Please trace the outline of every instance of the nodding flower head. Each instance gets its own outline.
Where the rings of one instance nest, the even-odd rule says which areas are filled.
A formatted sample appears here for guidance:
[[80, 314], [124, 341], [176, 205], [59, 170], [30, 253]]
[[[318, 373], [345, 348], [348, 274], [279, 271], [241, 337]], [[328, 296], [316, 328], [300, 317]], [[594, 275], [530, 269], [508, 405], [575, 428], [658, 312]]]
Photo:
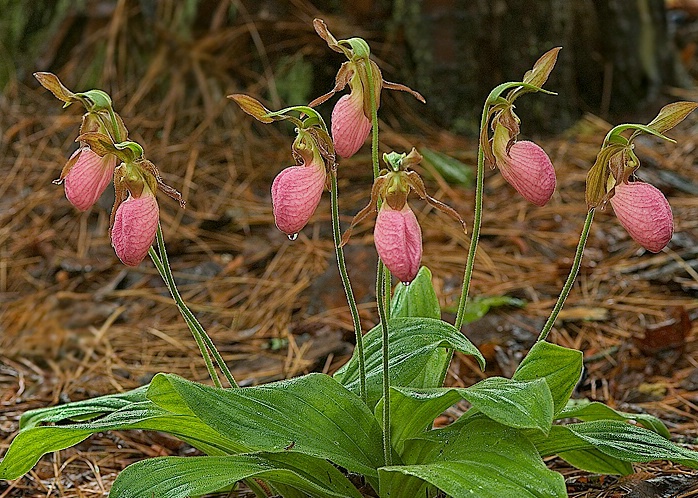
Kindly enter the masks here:
[[629, 183], [623, 182], [615, 186], [615, 190], [610, 202], [617, 217], [622, 225], [634, 240], [646, 249], [655, 253], [661, 251], [669, 242], [673, 234], [673, 220], [671, 208], [666, 198], [657, 188], [645, 182], [637, 181]]
[[300, 131], [293, 145], [293, 152], [299, 163], [281, 171], [274, 180], [271, 189], [273, 212], [276, 225], [280, 230], [290, 236], [297, 234], [308, 222], [318, 205], [325, 185], [326, 175], [326, 167], [315, 138], [311, 132], [305, 131]]
[[419, 163], [423, 157], [413, 148], [409, 154], [400, 154], [393, 152], [382, 157], [389, 167], [375, 180], [371, 194], [371, 202], [355, 216], [349, 229], [343, 236], [342, 245], [347, 242], [354, 227], [364, 219], [376, 211], [379, 200], [382, 202], [376, 221], [374, 233], [374, 240], [378, 255], [393, 275], [404, 283], [409, 283], [414, 279], [419, 269], [422, 253], [422, 245], [421, 230], [414, 214], [407, 203], [407, 196], [414, 190], [421, 199], [460, 222], [465, 231], [465, 224], [456, 211], [428, 195], [422, 179], [415, 171], [411, 171], [409, 167]]
[[326, 173], [324, 163], [311, 162], [311, 163], [288, 167], [279, 173], [272, 184], [271, 191], [273, 211], [275, 222], [278, 229], [290, 236], [297, 234], [308, 222], [318, 205], [324, 188]]
[[324, 39], [332, 50], [344, 54], [348, 60], [342, 64], [335, 78], [335, 87], [329, 92], [313, 100], [308, 106], [313, 107], [326, 101], [336, 93], [342, 90], [349, 84], [351, 90], [349, 95], [342, 96], [333, 108], [331, 128], [336, 153], [344, 158], [351, 157], [360, 149], [368, 136], [372, 127], [371, 117], [373, 110], [379, 108], [382, 88], [409, 92], [424, 104], [424, 99], [420, 94], [404, 85], [383, 80], [381, 71], [377, 64], [370, 59], [370, 49], [365, 40], [356, 37], [345, 40], [338, 40], [332, 35], [322, 19], [315, 19], [313, 25], [319, 36]]
[[394, 210], [389, 204], [384, 203], [379, 212], [376, 220], [374, 232], [374, 242], [379, 256], [391, 273], [402, 282], [409, 283], [415, 278], [419, 269], [422, 255], [422, 234], [417, 219], [407, 203], [399, 210]]
[[335, 146], [335, 150], [338, 155], [344, 158], [352, 157], [361, 147], [364, 143], [370, 132], [372, 127], [371, 120], [364, 114], [363, 97], [363, 93], [360, 83], [354, 87], [349, 95], [345, 95], [340, 98], [333, 109], [331, 126], [332, 136]]
[[64, 181], [66, 198], [79, 210], [85, 211], [94, 205], [109, 184], [113, 176], [117, 160], [115, 156], [110, 154], [100, 157], [88, 147], [81, 147], [70, 158], [58, 182]]
[[156, 235], [159, 217], [159, 208], [154, 193], [146, 187], [139, 198], [130, 194], [117, 208], [111, 233], [111, 242], [118, 257], [126, 266], [137, 266], [146, 256], [155, 239]]
[[554, 168], [546, 152], [538, 145], [529, 141], [517, 141], [512, 144], [509, 131], [506, 127], [496, 123], [492, 149], [496, 162], [504, 179], [509, 183], [528, 201], [538, 206], [543, 206], [549, 201], [556, 187], [556, 178]]
[[181, 207], [186, 206], [181, 194], [163, 182], [155, 165], [141, 156], [135, 159], [121, 164], [116, 168], [114, 177], [115, 195], [115, 200], [110, 219], [110, 236], [112, 245], [119, 259], [127, 266], [137, 266], [146, 256], [156, 237], [159, 221], [159, 209], [155, 194], [158, 189], [179, 202]]

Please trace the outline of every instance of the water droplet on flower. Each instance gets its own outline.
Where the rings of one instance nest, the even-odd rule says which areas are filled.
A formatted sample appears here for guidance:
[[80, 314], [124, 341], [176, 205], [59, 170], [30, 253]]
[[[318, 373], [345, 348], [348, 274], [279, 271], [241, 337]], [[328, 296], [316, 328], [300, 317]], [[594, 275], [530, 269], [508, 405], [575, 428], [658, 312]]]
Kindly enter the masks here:
[[291, 241], [295, 241], [297, 239], [298, 235], [298, 233], [293, 233], [295, 234], [290, 234], [288, 235], [288, 239]]
[[402, 282], [403, 285], [407, 287], [408, 286], [409, 286], [411, 282]]

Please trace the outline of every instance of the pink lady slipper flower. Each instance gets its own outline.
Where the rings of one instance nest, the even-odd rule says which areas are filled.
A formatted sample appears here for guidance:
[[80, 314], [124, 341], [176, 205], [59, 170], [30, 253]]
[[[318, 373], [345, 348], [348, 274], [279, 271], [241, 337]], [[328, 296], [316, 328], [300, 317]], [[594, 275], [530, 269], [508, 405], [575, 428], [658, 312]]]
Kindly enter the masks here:
[[275, 222], [278, 229], [293, 238], [308, 222], [318, 205], [324, 188], [326, 176], [325, 165], [320, 157], [319, 161], [314, 160], [309, 163], [289, 167], [281, 171], [274, 180], [271, 188], [272, 204]]
[[[340, 97], [333, 110], [331, 128], [336, 154], [344, 158], [352, 157], [361, 147], [372, 129], [372, 104], [377, 111], [380, 105], [380, 97], [382, 88], [409, 92], [424, 104], [424, 99], [420, 94], [404, 85], [385, 81], [377, 64], [370, 59], [370, 47], [361, 37], [338, 41], [329, 31], [323, 20], [315, 19], [313, 24], [318, 35], [324, 39], [332, 50], [344, 54], [349, 60], [342, 64], [336, 76], [334, 89], [311, 102], [308, 106], [313, 107], [324, 102], [350, 84], [350, 94]], [[374, 104], [371, 103], [371, 91], [373, 92]]]
[[300, 164], [286, 168], [279, 173], [272, 183], [271, 192], [274, 219], [277, 227], [291, 238], [295, 238], [296, 234], [307, 224], [319, 204], [326, 180], [326, 167], [315, 137], [311, 131], [305, 130], [299, 130], [298, 135], [293, 145], [293, 153]]
[[[608, 132], [594, 163], [587, 174], [585, 196], [588, 209], [604, 208], [609, 200], [619, 221], [633, 239], [650, 252], [656, 253], [662, 250], [671, 240], [674, 230], [672, 211], [667, 199], [656, 187], [641, 181], [634, 181], [636, 171], [640, 168], [640, 160], [634, 151], [634, 141], [641, 133], [648, 133], [665, 140], [675, 142], [664, 133], [680, 123], [698, 107], [697, 102], [676, 102], [664, 106], [655, 118], [646, 125], [634, 124], [617, 125]], [[623, 136], [627, 131], [632, 131], [629, 137]]]
[[673, 234], [673, 218], [671, 208], [667, 200], [660, 190], [648, 183], [638, 181], [629, 183], [624, 182], [616, 185], [614, 195], [610, 198], [610, 202], [619, 221], [633, 239], [646, 249], [654, 253], [660, 252], [669, 242]]
[[138, 144], [133, 143], [132, 151], [141, 152], [140, 156], [123, 163], [116, 168], [114, 177], [115, 193], [115, 200], [111, 215], [110, 226], [111, 244], [120, 260], [127, 266], [137, 266], [146, 256], [155, 239], [159, 223], [159, 209], [155, 194], [158, 189], [179, 202], [182, 208], [185, 204], [180, 193], [163, 182], [156, 167], [149, 161], [142, 157], [142, 149]]
[[80, 147], [70, 158], [64, 167], [59, 178], [54, 183], [59, 184], [65, 181], [65, 191], [67, 199], [80, 211], [85, 211], [95, 204], [110, 182], [117, 163], [117, 155], [104, 148], [116, 142], [121, 142], [126, 139], [128, 132], [121, 118], [113, 111], [111, 98], [103, 91], [94, 89], [84, 92], [74, 93], [64, 86], [55, 74], [44, 72], [38, 72], [33, 74], [42, 86], [52, 92], [55, 97], [64, 102], [64, 107], [77, 103], [84, 106], [87, 111], [83, 116], [79, 137]]
[[117, 161], [116, 156], [110, 154], [100, 157], [88, 147], [84, 146], [73, 153], [65, 167], [61, 176], [55, 183], [64, 182], [66, 198], [79, 210], [85, 211], [94, 205], [111, 181]]
[[331, 130], [336, 152], [340, 157], [347, 158], [352, 156], [362, 147], [370, 132], [372, 127], [371, 120], [364, 114], [362, 92], [352, 90], [351, 94], [342, 96], [338, 101], [335, 106], [332, 113]]
[[543, 206], [549, 201], [556, 187], [556, 178], [554, 168], [546, 152], [538, 145], [529, 141], [517, 141], [513, 142], [508, 129], [498, 122], [495, 127], [492, 149], [497, 165], [504, 179], [509, 183], [528, 201], [538, 206]]
[[417, 219], [407, 203], [407, 196], [413, 189], [420, 198], [458, 221], [465, 228], [465, 224], [456, 211], [428, 195], [421, 177], [408, 167], [419, 163], [423, 157], [413, 148], [409, 154], [400, 154], [393, 152], [382, 157], [391, 170], [384, 170], [374, 183], [369, 204], [356, 215], [350, 227], [343, 237], [342, 244], [347, 242], [354, 227], [378, 208], [379, 199], [382, 203], [378, 212], [374, 233], [374, 241], [379, 257], [394, 276], [404, 283], [409, 283], [415, 278], [419, 269], [422, 255], [422, 234]]
[[111, 233], [111, 243], [119, 259], [127, 266], [137, 266], [146, 256], [155, 239], [159, 218], [159, 210], [157, 201], [153, 192], [146, 187], [139, 198], [130, 195], [117, 208]]
[[379, 256], [391, 273], [402, 282], [411, 282], [416, 276], [419, 269], [422, 255], [422, 233], [416, 217], [406, 202], [400, 211], [394, 209], [385, 202], [380, 209], [376, 220], [374, 232], [374, 242]]

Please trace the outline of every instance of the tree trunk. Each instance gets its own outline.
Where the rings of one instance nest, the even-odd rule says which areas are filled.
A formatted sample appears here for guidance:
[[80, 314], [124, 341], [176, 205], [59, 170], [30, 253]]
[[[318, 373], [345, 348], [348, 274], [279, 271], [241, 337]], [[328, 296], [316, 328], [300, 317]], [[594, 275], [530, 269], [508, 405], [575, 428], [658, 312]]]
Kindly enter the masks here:
[[686, 79], [677, 63], [676, 51], [668, 34], [664, 0], [393, 0], [386, 53], [377, 54], [402, 69], [401, 79], [424, 94], [429, 104], [426, 112], [440, 125], [471, 134], [476, 132], [480, 115], [480, 107], [491, 88], [504, 81], [519, 80], [541, 54], [555, 46], [562, 46], [558, 64], [545, 88], [560, 93], [557, 97], [545, 95], [517, 100], [521, 115], [525, 116], [524, 131], [558, 132], [571, 124], [585, 111], [608, 117], [626, 116], [640, 110], [657, 97], [663, 85], [680, 85]]

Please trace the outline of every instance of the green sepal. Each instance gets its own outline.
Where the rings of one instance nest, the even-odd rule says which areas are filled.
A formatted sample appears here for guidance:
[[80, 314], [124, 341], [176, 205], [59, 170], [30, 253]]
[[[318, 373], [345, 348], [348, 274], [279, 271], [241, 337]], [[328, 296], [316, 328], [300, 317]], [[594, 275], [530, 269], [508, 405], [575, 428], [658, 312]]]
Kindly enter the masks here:
[[544, 54], [537, 60], [532, 69], [525, 73], [523, 80], [526, 83], [540, 87], [544, 85], [553, 69], [556, 63], [558, 54], [563, 47], [555, 47]]
[[[532, 92], [541, 92], [550, 95], [557, 95], [557, 93], [542, 88], [537, 86], [522, 82], [507, 82], [499, 85], [492, 90], [487, 98], [486, 103], [487, 106], [502, 105], [500, 98], [505, 91], [512, 89], [522, 88]], [[511, 103], [508, 100], [507, 103]]]
[[268, 109], [260, 102], [252, 97], [244, 94], [233, 94], [226, 97], [237, 103], [242, 110], [259, 121], [266, 124], [286, 118], [280, 117], [273, 118], [268, 116], [272, 112]]
[[609, 162], [612, 156], [622, 151], [628, 145], [616, 144], [612, 144], [604, 147], [600, 150], [594, 164], [587, 174], [585, 192], [585, 197], [588, 209], [595, 208], [607, 202], [608, 184], [611, 172], [610, 171]]
[[144, 153], [142, 146], [136, 142], [130, 141], [126, 141], [122, 142], [113, 144], [114, 148], [121, 151], [130, 151], [134, 155], [133, 160], [143, 157]]
[[112, 101], [109, 95], [105, 91], [95, 89], [84, 92], [76, 93], [75, 97], [82, 97], [83, 103], [87, 102], [86, 107], [88, 111], [97, 112], [112, 109]]
[[75, 142], [82, 142], [88, 145], [92, 151], [101, 157], [103, 157], [108, 154], [113, 154], [119, 158], [122, 162], [126, 162], [131, 159], [132, 151], [123, 151], [115, 147], [110, 137], [109, 136], [99, 132], [87, 132], [78, 136]]
[[370, 55], [370, 48], [367, 42], [361, 38], [356, 37], [345, 40], [342, 40], [338, 43], [342, 44], [346, 44], [350, 46], [354, 56], [354, 58], [364, 59], [368, 59]]
[[121, 162], [129, 164], [143, 157], [144, 152], [142, 147], [138, 143], [131, 141], [126, 141], [115, 144], [110, 137], [102, 133], [96, 132], [89, 132], [80, 135], [76, 140], [77, 141], [86, 143], [90, 148], [94, 152], [101, 157], [111, 154], [117, 157]]
[[63, 108], [67, 107], [73, 103], [78, 101], [82, 102], [82, 99], [78, 98], [75, 94], [64, 86], [60, 80], [55, 74], [48, 72], [35, 72], [34, 76], [44, 88], [48, 89], [55, 97], [64, 102]]
[[[303, 105], [299, 105], [295, 106], [291, 106], [277, 111], [268, 111], [265, 116], [269, 118], [274, 118], [289, 119], [294, 118], [286, 114], [293, 111], [299, 112], [317, 120], [320, 124], [323, 129], [327, 131], [327, 128], [322, 117], [316, 110], [311, 107]], [[309, 126], [303, 126], [305, 128]]]
[[676, 141], [664, 135], [649, 125], [637, 124], [623, 124], [616, 126], [611, 130], [608, 133], [605, 139], [604, 143], [622, 143], [629, 144], [628, 140], [621, 136], [622, 133], [628, 130], [634, 130], [633, 138], [640, 132], [644, 132], [658, 137], [669, 142], [676, 143]]

